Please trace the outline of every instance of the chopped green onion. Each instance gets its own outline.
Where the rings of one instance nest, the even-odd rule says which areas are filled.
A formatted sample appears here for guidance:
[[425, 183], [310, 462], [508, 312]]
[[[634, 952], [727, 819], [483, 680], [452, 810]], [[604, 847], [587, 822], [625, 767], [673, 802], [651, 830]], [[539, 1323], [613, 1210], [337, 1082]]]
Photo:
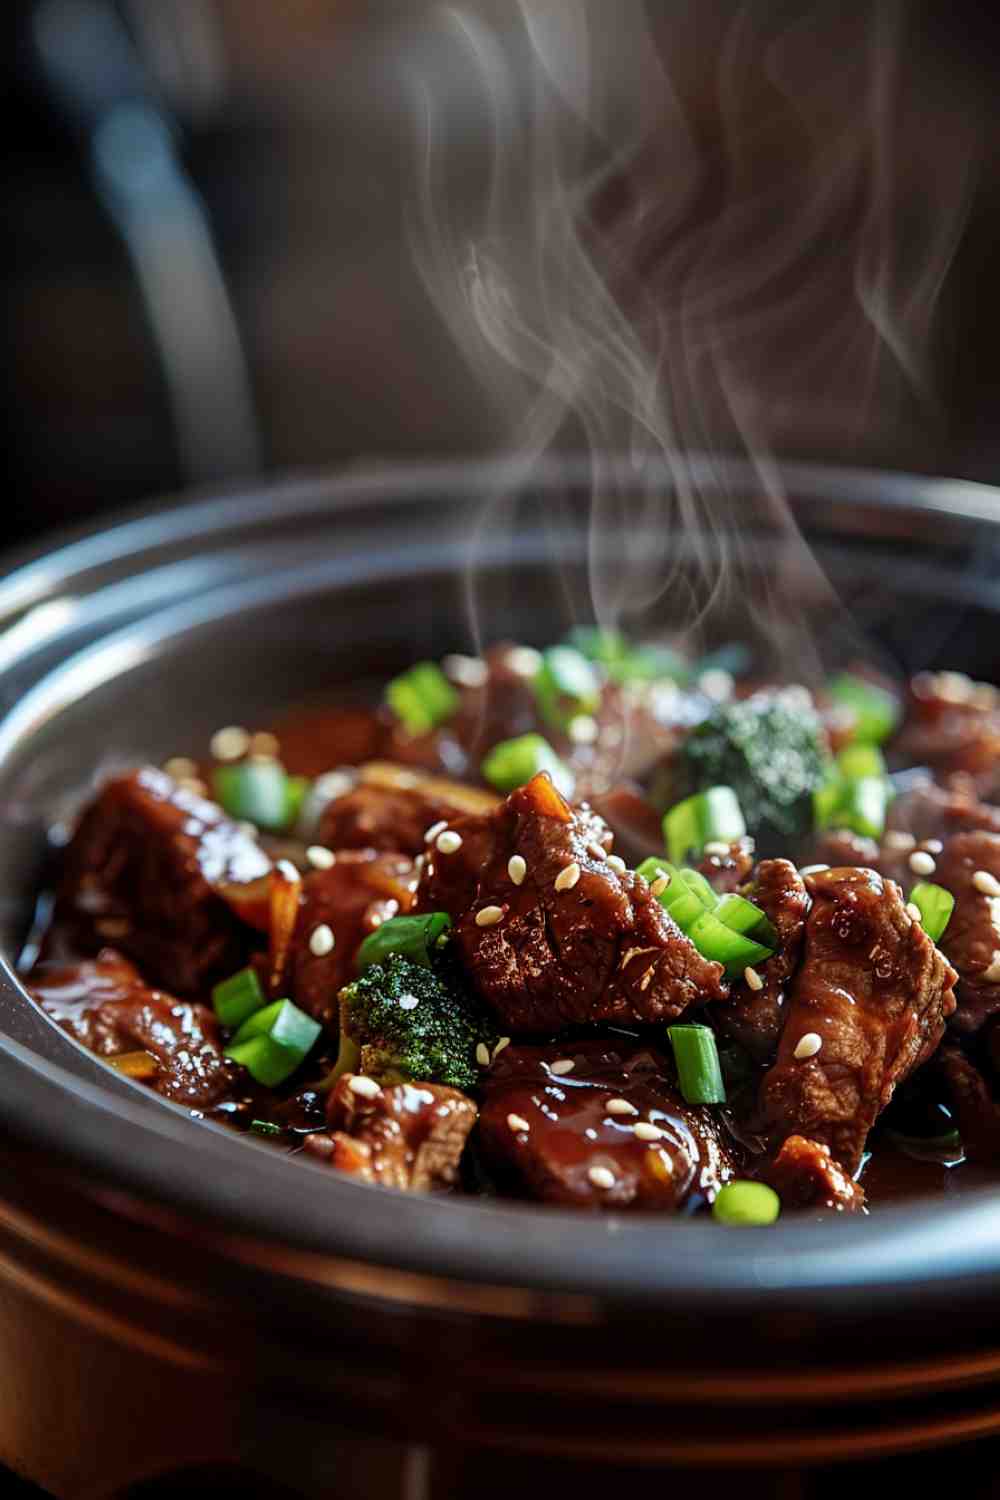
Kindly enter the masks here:
[[569, 646], [553, 646], [543, 652], [541, 664], [534, 679], [533, 685], [540, 712], [547, 723], [554, 728], [565, 731], [572, 718], [593, 715], [600, 706], [600, 683], [591, 663], [582, 653]]
[[534, 732], [498, 743], [490, 750], [480, 766], [483, 776], [497, 791], [508, 793], [525, 784], [540, 772], [547, 772], [559, 792], [567, 798], [572, 798], [574, 787], [574, 775], [543, 737]]
[[681, 930], [686, 932], [697, 917], [703, 912], [714, 908], [717, 898], [709, 883], [696, 871], [684, 868], [680, 869], [663, 857], [651, 856], [638, 866], [636, 872], [652, 884], [661, 875], [668, 876], [668, 883], [657, 899]]
[[389, 682], [386, 689], [386, 699], [391, 709], [409, 734], [415, 736], [429, 732], [452, 716], [459, 703], [459, 695], [438, 666], [429, 660], [418, 663], [405, 673]]
[[663, 830], [669, 856], [673, 862], [679, 864], [693, 852], [699, 855], [707, 842], [717, 840], [728, 844], [745, 836], [746, 826], [736, 795], [729, 786], [714, 786], [697, 793], [672, 807], [663, 817]]
[[777, 1193], [767, 1184], [746, 1180], [726, 1183], [718, 1192], [712, 1207], [713, 1217], [720, 1223], [737, 1226], [766, 1226], [775, 1222], [779, 1217], [781, 1205]]
[[252, 968], [246, 967], [212, 988], [212, 1002], [215, 1013], [223, 1027], [230, 1029], [239, 1028], [253, 1013], [265, 1006], [266, 1000], [257, 972]]
[[943, 935], [949, 923], [955, 904], [955, 898], [951, 892], [937, 884], [922, 882], [914, 886], [909, 895], [909, 900], [917, 906], [921, 913], [921, 922], [932, 943], [937, 944]]
[[433, 912], [428, 914], [399, 916], [387, 919], [363, 940], [356, 955], [356, 969], [360, 973], [375, 964], [384, 962], [390, 954], [396, 953], [426, 968], [430, 968], [432, 952], [440, 946], [446, 932], [451, 926], [451, 917], [445, 912]]
[[863, 836], [879, 840], [884, 830], [887, 808], [893, 794], [892, 783], [885, 776], [863, 776], [834, 783], [828, 783], [814, 792], [814, 813], [817, 827], [845, 827]]
[[217, 766], [213, 772], [213, 786], [216, 798], [227, 814], [234, 819], [249, 821], [268, 831], [279, 831], [287, 825], [289, 804], [288, 777], [284, 768], [277, 760], [246, 760], [238, 764]]
[[774, 949], [730, 928], [721, 920], [716, 912], [705, 911], [695, 919], [687, 931], [687, 935], [703, 957], [722, 964], [730, 973], [742, 971], [746, 967], [764, 961], [773, 956]]
[[681, 1093], [687, 1104], [706, 1104], [725, 1103], [726, 1097], [714, 1031], [710, 1027], [694, 1024], [682, 1024], [668, 1027], [668, 1035], [673, 1050]]
[[687, 663], [672, 648], [656, 645], [633, 646], [619, 631], [602, 629], [596, 626], [579, 626], [571, 630], [567, 638], [570, 644], [590, 660], [599, 664], [609, 679], [619, 683], [631, 681], [651, 681], [664, 678], [682, 681], [687, 678], [689, 670]]
[[225, 1055], [246, 1067], [256, 1081], [271, 1088], [285, 1081], [303, 1061], [320, 1034], [322, 1026], [288, 1000], [277, 1001], [256, 1012], [245, 1021], [225, 1050]]
[[311, 785], [310, 779], [303, 776], [287, 776], [286, 801], [284, 827], [292, 827], [298, 820]]
[[859, 742], [848, 745], [837, 754], [836, 763], [842, 776], [847, 779], [855, 779], [873, 777], [885, 778], [888, 773], [884, 756], [877, 746]]
[[734, 893], [722, 897], [715, 909], [716, 918], [733, 931], [755, 939], [773, 950], [777, 947], [778, 937], [772, 924], [764, 911], [754, 903]]
[[276, 1123], [269, 1121], [258, 1119], [253, 1119], [250, 1123], [249, 1128], [250, 1132], [258, 1135], [270, 1137], [280, 1136], [284, 1134], [283, 1127]]
[[855, 716], [854, 740], [863, 743], [877, 745], [889, 738], [896, 728], [900, 715], [899, 703], [893, 695], [878, 685], [846, 671], [827, 682], [827, 691], [837, 705], [849, 709]]

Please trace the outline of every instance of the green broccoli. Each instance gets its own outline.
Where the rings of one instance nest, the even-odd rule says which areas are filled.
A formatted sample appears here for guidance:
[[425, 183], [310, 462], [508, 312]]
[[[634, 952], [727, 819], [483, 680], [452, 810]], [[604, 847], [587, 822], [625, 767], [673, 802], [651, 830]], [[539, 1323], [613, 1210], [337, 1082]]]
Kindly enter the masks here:
[[724, 785], [734, 790], [750, 832], [759, 838], [789, 839], [807, 833], [813, 824], [813, 792], [827, 781], [832, 767], [821, 720], [801, 689], [757, 693], [747, 699], [719, 705], [688, 737], [683, 750], [686, 773], [695, 790]]
[[496, 1038], [495, 1027], [476, 1001], [466, 994], [448, 971], [434, 971], [393, 952], [381, 963], [374, 964], [340, 992], [341, 1047], [333, 1077], [348, 1071], [360, 1071], [384, 1083], [418, 1080], [467, 1089], [475, 1085], [479, 1076], [476, 1055], [478, 1043], [484, 1043], [491, 1052]]

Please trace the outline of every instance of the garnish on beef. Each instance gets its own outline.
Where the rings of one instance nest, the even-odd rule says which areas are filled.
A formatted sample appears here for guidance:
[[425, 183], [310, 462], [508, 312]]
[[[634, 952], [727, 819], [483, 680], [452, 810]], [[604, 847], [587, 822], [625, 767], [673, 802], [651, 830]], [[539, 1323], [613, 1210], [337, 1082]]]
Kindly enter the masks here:
[[965, 1032], [978, 1030], [987, 1018], [1000, 1010], [1000, 833], [968, 832], [949, 838], [937, 860], [933, 879], [955, 896], [955, 907], [941, 941], [941, 948], [958, 971], [957, 1008], [951, 1024]]
[[68, 926], [81, 950], [92, 953], [109, 941], [136, 961], [147, 977], [181, 995], [197, 995], [245, 962], [254, 936], [227, 900], [227, 889], [249, 886], [268, 873], [271, 862], [253, 838], [214, 804], [182, 787], [158, 769], [146, 768], [112, 778], [85, 811], [67, 851], [57, 905], [57, 920]]
[[955, 972], [907, 912], [899, 887], [870, 870], [844, 868], [811, 874], [805, 883], [814, 903], [807, 919], [803, 957], [789, 990], [777, 1060], [761, 1082], [760, 1101], [762, 1122], [776, 1143], [798, 1133], [827, 1146], [841, 1166], [852, 1174], [860, 1163], [868, 1131], [898, 1085], [936, 1049], [954, 1007]]
[[164, 1096], [191, 1108], [205, 1109], [230, 1090], [238, 1069], [223, 1056], [218, 1020], [207, 1006], [181, 1000], [146, 985], [136, 967], [114, 950], [103, 949], [94, 960], [40, 965], [29, 978], [29, 989], [44, 1011], [76, 1040], [101, 1057], [112, 1058], [141, 1049], [151, 1054], [159, 1063], [151, 1084]]
[[710, 1203], [721, 1185], [734, 1174], [733, 1156], [717, 1111], [685, 1104], [678, 1092], [673, 1067], [652, 1048], [609, 1039], [541, 1046], [510, 1046], [499, 1053], [485, 1076], [479, 1136], [487, 1166], [534, 1198], [579, 1206], [679, 1211]]
[[425, 1191], [451, 1187], [456, 1181], [460, 1159], [477, 1115], [475, 1103], [457, 1090], [427, 1083], [401, 1083], [382, 1088], [363, 1075], [344, 1074], [328, 1097], [327, 1116], [330, 1131], [307, 1136], [304, 1143], [310, 1154], [366, 1182], [409, 1191]]
[[816, 1209], [837, 1212], [854, 1212], [863, 1209], [865, 1198], [863, 1190], [832, 1157], [828, 1146], [798, 1135], [787, 1137], [774, 1159], [759, 1174], [780, 1196], [783, 1210]]
[[539, 1032], [583, 1022], [656, 1022], [676, 1018], [693, 1005], [724, 998], [722, 966], [705, 960], [667, 915], [642, 878], [607, 863], [611, 837], [604, 823], [585, 806], [573, 810], [542, 773], [514, 792], [492, 815], [452, 822], [461, 843], [449, 852], [429, 851], [416, 897], [419, 910], [444, 910], [453, 917], [455, 942], [471, 984], [512, 1031]]

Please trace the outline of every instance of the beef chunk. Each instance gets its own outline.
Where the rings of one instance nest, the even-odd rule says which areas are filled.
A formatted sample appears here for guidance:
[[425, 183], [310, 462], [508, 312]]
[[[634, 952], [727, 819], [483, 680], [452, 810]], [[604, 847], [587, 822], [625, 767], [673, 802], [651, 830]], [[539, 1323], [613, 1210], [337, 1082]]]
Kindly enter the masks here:
[[995, 768], [1000, 756], [1000, 696], [990, 686], [974, 684], [959, 673], [920, 673], [911, 681], [909, 706], [904, 726], [892, 747], [901, 764], [929, 767], [942, 776], [955, 771], [967, 773], [986, 789], [995, 781]]
[[1000, 1159], [1000, 1103], [994, 1098], [985, 1079], [973, 1061], [957, 1046], [948, 1044], [941, 1049], [938, 1064], [947, 1086], [965, 1154], [971, 1160], [986, 1164], [996, 1164]]
[[[969, 832], [948, 839], [938, 860], [933, 880], [948, 889], [955, 896], [955, 908], [941, 942], [942, 949], [959, 973], [958, 1006], [952, 1023], [956, 1028], [966, 1032], [978, 1030], [987, 1018], [1000, 1010], [1000, 884], [996, 895], [990, 893], [988, 877], [1000, 883], [1000, 833]], [[984, 892], [978, 888], [977, 877], [988, 888]]]
[[949, 778], [944, 786], [929, 781], [921, 783], [894, 799], [889, 808], [887, 826], [890, 831], [911, 835], [917, 843], [932, 839], [942, 840], [956, 833], [980, 830], [1000, 835], [1000, 807], [979, 800], [973, 780], [969, 776], [957, 775]]
[[[327, 1114], [330, 1132], [306, 1136], [305, 1144], [310, 1153], [367, 1182], [414, 1192], [451, 1187], [456, 1181], [460, 1159], [477, 1114], [475, 1103], [455, 1089], [427, 1083], [401, 1083], [369, 1092], [371, 1081], [347, 1073], [338, 1082], [328, 1099]], [[356, 1092], [351, 1084], [364, 1084], [365, 1092]]]
[[794, 1134], [784, 1142], [776, 1156], [759, 1175], [775, 1189], [781, 1199], [783, 1209], [815, 1209], [837, 1212], [854, 1212], [863, 1209], [864, 1191], [833, 1159], [827, 1146]]
[[[725, 996], [721, 966], [705, 960], [669, 918], [640, 876], [613, 868], [606, 859], [611, 837], [602, 821], [585, 806], [572, 810], [543, 773], [515, 792], [490, 816], [455, 821], [451, 827], [463, 840], [459, 849], [445, 854], [431, 848], [421, 875], [417, 903], [420, 910], [445, 910], [452, 916], [457, 947], [472, 985], [512, 1031], [540, 1032], [582, 1022], [660, 1021], [676, 1017], [692, 1005]], [[525, 863], [520, 885], [511, 877], [511, 860], [517, 856]]]
[[[509, 1047], [499, 1053], [484, 1080], [480, 1130], [481, 1149], [488, 1166], [533, 1197], [572, 1206], [653, 1209], [672, 1212], [709, 1203], [735, 1170], [731, 1150], [724, 1138], [719, 1115], [707, 1108], [686, 1105], [677, 1090], [674, 1071], [662, 1056], [646, 1047], [607, 1038], [575, 1044]], [[656, 1127], [651, 1140], [635, 1133], [635, 1126]]]
[[719, 850], [704, 854], [697, 867], [699, 871], [719, 894], [729, 894], [737, 891], [747, 880], [752, 870], [754, 861], [754, 839], [745, 836], [730, 843], [725, 854]]
[[[857, 1170], [869, 1129], [899, 1083], [935, 1051], [955, 1002], [952, 987], [957, 976], [920, 926], [907, 915], [899, 887], [870, 870], [843, 868], [810, 875], [805, 883], [814, 902], [806, 922], [804, 956], [791, 984], [777, 1060], [762, 1081], [760, 1099], [763, 1122], [776, 1142], [798, 1133], [827, 1146], [849, 1174]], [[820, 1039], [821, 1049], [808, 1057], [794, 1056], [801, 1040], [811, 1033]]]
[[415, 856], [423, 851], [427, 829], [465, 814], [486, 811], [500, 801], [491, 793], [382, 762], [374, 762], [360, 769], [357, 785], [327, 805], [320, 820], [316, 841], [331, 850], [362, 848], [401, 852]]
[[768, 916], [778, 935], [779, 945], [773, 957], [755, 968], [764, 987], [754, 990], [743, 976], [733, 984], [728, 1002], [713, 1008], [713, 1015], [720, 1028], [741, 1045], [758, 1061], [772, 1060], [777, 1048], [783, 1023], [786, 986], [798, 963], [810, 901], [804, 881], [794, 865], [783, 859], [761, 861], [748, 895]]
[[232, 1087], [238, 1069], [223, 1056], [218, 1022], [212, 1010], [201, 1004], [181, 1001], [146, 985], [134, 965], [112, 949], [103, 949], [95, 959], [72, 963], [39, 965], [30, 978], [29, 989], [43, 1010], [81, 1044], [104, 1058], [144, 1049], [153, 1055], [160, 1065], [151, 1085], [165, 1097], [192, 1108], [202, 1109], [218, 1101]]
[[[383, 921], [410, 909], [416, 884], [415, 863], [406, 855], [367, 850], [341, 850], [330, 868], [308, 872], [302, 883], [302, 900], [294, 930], [287, 978], [296, 1003], [325, 1025], [337, 1030], [337, 993], [354, 975], [354, 958], [361, 941]], [[335, 938], [330, 952], [314, 953], [310, 943], [318, 926], [327, 925]]]
[[852, 866], [879, 869], [880, 846], [873, 840], [848, 829], [832, 828], [820, 833], [811, 846], [808, 864], [826, 865], [833, 868]]
[[609, 789], [591, 798], [593, 809], [608, 825], [614, 837], [614, 847], [630, 864], [638, 865], [653, 851], [663, 848], [661, 817], [636, 784], [627, 782], [618, 782]]
[[256, 842], [212, 804], [185, 789], [157, 769], [147, 768], [111, 779], [83, 815], [67, 851], [57, 905], [57, 919], [69, 926], [83, 951], [94, 952], [107, 940], [136, 960], [144, 972], [173, 992], [185, 995], [203, 993], [207, 986], [245, 963], [253, 937], [226, 896], [257, 881], [270, 870], [270, 862]]

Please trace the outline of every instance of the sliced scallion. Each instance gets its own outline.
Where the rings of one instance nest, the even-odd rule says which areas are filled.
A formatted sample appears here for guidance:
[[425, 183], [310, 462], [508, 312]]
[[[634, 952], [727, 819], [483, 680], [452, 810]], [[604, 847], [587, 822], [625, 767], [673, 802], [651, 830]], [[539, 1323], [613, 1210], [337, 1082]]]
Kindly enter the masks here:
[[884, 756], [878, 747], [867, 743], [857, 742], [844, 747], [836, 756], [836, 764], [842, 776], [847, 779], [854, 779], [872, 777], [884, 777], [888, 774]]
[[733, 1226], [762, 1227], [773, 1223], [779, 1218], [781, 1203], [777, 1193], [768, 1184], [746, 1180], [726, 1183], [719, 1191], [713, 1204], [712, 1213], [717, 1222]]
[[721, 897], [714, 913], [724, 925], [773, 949], [777, 947], [777, 933], [764, 911], [754, 903], [737, 894], [733, 893]]
[[434, 662], [422, 661], [388, 683], [386, 690], [386, 699], [391, 709], [408, 733], [414, 736], [430, 732], [452, 716], [459, 704], [459, 695], [440, 668]]
[[567, 798], [572, 798], [575, 779], [573, 774], [543, 737], [535, 733], [529, 733], [512, 739], [500, 742], [491, 749], [482, 762], [481, 769], [484, 779], [501, 792], [508, 793], [525, 784], [540, 772], [547, 772], [559, 792]]
[[264, 1007], [266, 1000], [258, 974], [253, 968], [246, 967], [213, 987], [212, 994], [213, 1007], [221, 1024], [228, 1029], [238, 1028], [255, 1012]]
[[725, 1102], [726, 1096], [714, 1031], [709, 1027], [696, 1024], [682, 1024], [668, 1027], [668, 1036], [673, 1050], [681, 1093], [687, 1104], [716, 1104]]
[[697, 917], [688, 929], [687, 935], [703, 957], [723, 965], [730, 973], [742, 971], [746, 967], [762, 962], [773, 956], [774, 949], [729, 927], [721, 920], [716, 912], [705, 911]]
[[547, 723], [554, 728], [564, 731], [573, 717], [594, 715], [600, 704], [600, 683], [592, 664], [581, 652], [569, 646], [553, 646], [542, 652], [542, 660], [533, 682], [534, 690], [540, 713]]
[[276, 1001], [256, 1012], [245, 1021], [225, 1050], [225, 1055], [246, 1067], [256, 1081], [271, 1088], [285, 1081], [303, 1061], [320, 1034], [322, 1026], [288, 999]]
[[428, 914], [398, 916], [386, 920], [363, 940], [356, 955], [356, 966], [359, 973], [376, 964], [384, 962], [392, 953], [396, 953], [426, 968], [430, 968], [432, 955], [451, 926], [451, 917], [445, 912], [433, 912]]
[[862, 743], [877, 745], [889, 738], [895, 729], [900, 717], [899, 704], [893, 695], [878, 685], [848, 672], [843, 672], [827, 682], [827, 691], [836, 704], [851, 711], [855, 719], [853, 738]]
[[250, 760], [231, 765], [218, 765], [212, 772], [214, 793], [220, 805], [231, 818], [248, 821], [267, 831], [279, 831], [287, 825], [289, 804], [288, 777], [282, 765], [276, 760]]
[[933, 943], [938, 943], [946, 930], [954, 909], [955, 901], [953, 894], [942, 886], [932, 883], [921, 882], [914, 886], [909, 895], [909, 900], [915, 904], [920, 911], [922, 925]]
[[730, 843], [744, 836], [746, 832], [746, 826], [736, 795], [729, 786], [715, 786], [694, 794], [668, 810], [663, 819], [663, 829], [669, 858], [678, 865], [692, 855], [700, 855], [706, 843], [712, 841]]

